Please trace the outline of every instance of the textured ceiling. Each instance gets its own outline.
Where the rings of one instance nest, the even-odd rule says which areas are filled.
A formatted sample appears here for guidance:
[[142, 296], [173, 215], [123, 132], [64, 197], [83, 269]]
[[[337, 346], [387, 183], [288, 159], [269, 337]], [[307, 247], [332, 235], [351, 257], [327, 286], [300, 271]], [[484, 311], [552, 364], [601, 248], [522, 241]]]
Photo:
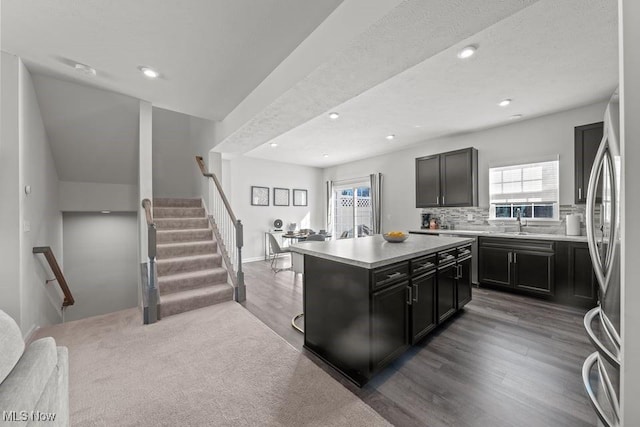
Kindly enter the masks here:
[[346, 40], [345, 48], [298, 83], [217, 146], [214, 150], [229, 153], [243, 153], [260, 145], [387, 80], [410, 67], [420, 63], [501, 20], [536, 2], [537, 0], [409, 0], [403, 2], [353, 41]]
[[[467, 36], [405, 71], [350, 99], [331, 105], [330, 101], [336, 99], [330, 87], [324, 92], [320, 86], [315, 94], [319, 100], [297, 100], [297, 111], [318, 106], [312, 119], [274, 138], [278, 148], [271, 148], [265, 141], [257, 148], [246, 154], [256, 157], [322, 167], [389, 152], [436, 136], [466, 132], [507, 123], [512, 114], [524, 114], [524, 119], [609, 98], [617, 84], [617, 15], [616, 2], [607, 0], [542, 0], [472, 35]], [[263, 127], [281, 130], [282, 115], [289, 118], [291, 107], [276, 105], [261, 118]], [[479, 49], [474, 57], [464, 61], [457, 59], [456, 54], [461, 47], [471, 43], [478, 44]], [[507, 108], [498, 107], [496, 103], [505, 98], [513, 98], [513, 103]], [[404, 53], [388, 53], [385, 59], [391, 63]], [[254, 129], [246, 138], [256, 140], [264, 133]], [[338, 120], [329, 120], [327, 113], [334, 110], [341, 114]], [[335, 81], [341, 81], [341, 76], [327, 70]], [[384, 138], [389, 134], [396, 134], [392, 143]], [[426, 38], [425, 46], [433, 46], [433, 40]]]
[[139, 121], [139, 101], [133, 98], [40, 75], [33, 75], [33, 81], [44, 124], [51, 147], [59, 179], [63, 181], [93, 182], [138, 185], [138, 143]]
[[[218, 120], [222, 119], [234, 108], [338, 6], [342, 0], [303, 1], [293, 0], [184, 0], [180, 1], [130, 0], [2, 0], [2, 50], [21, 57], [30, 70], [43, 74], [80, 80], [88, 84], [152, 102], [156, 106], [196, 116]], [[153, 66], [162, 73], [161, 79], [153, 81], [143, 78], [137, 68], [141, 65]], [[97, 68], [98, 74], [95, 78], [81, 75], [72, 68], [76, 61]]]

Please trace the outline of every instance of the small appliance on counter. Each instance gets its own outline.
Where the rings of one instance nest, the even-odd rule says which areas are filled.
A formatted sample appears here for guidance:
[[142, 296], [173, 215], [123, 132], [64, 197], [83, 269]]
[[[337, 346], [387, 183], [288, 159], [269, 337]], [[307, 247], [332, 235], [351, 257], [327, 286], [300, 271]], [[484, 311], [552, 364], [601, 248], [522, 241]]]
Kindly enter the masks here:
[[421, 216], [421, 229], [428, 229], [430, 228], [430, 224], [431, 214], [429, 213], [422, 213]]
[[580, 227], [581, 221], [581, 215], [577, 214], [570, 214], [566, 216], [566, 236], [579, 236], [581, 233]]
[[429, 222], [429, 229], [439, 229], [440, 227], [437, 218], [431, 218]]

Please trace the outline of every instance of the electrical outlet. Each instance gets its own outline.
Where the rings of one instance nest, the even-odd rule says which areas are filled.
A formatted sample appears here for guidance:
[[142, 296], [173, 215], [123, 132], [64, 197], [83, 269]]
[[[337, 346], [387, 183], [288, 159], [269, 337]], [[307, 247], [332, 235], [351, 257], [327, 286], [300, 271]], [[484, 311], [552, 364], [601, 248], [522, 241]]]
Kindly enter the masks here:
[[31, 228], [30, 221], [24, 221], [23, 226], [23, 231], [26, 232], [30, 232]]
[[467, 216], [467, 221], [473, 221], [473, 215], [472, 213], [468, 213]]

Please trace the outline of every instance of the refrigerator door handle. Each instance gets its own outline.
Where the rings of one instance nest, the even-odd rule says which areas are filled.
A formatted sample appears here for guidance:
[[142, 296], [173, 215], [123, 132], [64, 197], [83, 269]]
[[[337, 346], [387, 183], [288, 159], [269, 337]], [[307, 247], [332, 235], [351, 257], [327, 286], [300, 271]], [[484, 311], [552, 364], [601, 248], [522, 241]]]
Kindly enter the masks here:
[[[605, 129], [604, 136], [596, 154], [590, 175], [587, 189], [586, 208], [586, 224], [587, 240], [590, 254], [595, 273], [603, 295], [606, 295], [607, 286], [602, 260], [598, 250], [597, 240], [595, 234], [595, 226], [594, 219], [597, 185], [598, 179], [602, 172], [607, 148], [607, 134]], [[605, 212], [600, 211], [601, 219]]]
[[600, 314], [601, 310], [600, 306], [599, 306], [592, 309], [585, 315], [584, 320], [584, 326], [589, 338], [592, 343], [605, 358], [613, 365], [619, 368], [621, 363], [620, 364], [619, 350], [620, 349], [616, 348], [616, 355], [612, 352], [606, 347], [602, 343], [595, 334], [592, 328], [592, 323], [596, 316]]
[[[599, 357], [598, 352], [595, 352], [588, 356], [583, 365], [582, 370], [582, 376], [584, 385], [591, 403], [601, 422], [607, 427], [619, 427], [619, 410], [613, 403], [612, 405], [615, 421], [610, 420], [605, 413], [597, 398], [595, 393], [591, 385], [590, 377], [590, 373], [594, 365], [599, 362], [598, 357]], [[606, 391], [607, 385], [605, 385], [605, 391], [609, 400], [611, 396], [608, 395], [609, 391]], [[599, 366], [599, 374], [602, 372]], [[608, 378], [603, 380], [606, 382]]]

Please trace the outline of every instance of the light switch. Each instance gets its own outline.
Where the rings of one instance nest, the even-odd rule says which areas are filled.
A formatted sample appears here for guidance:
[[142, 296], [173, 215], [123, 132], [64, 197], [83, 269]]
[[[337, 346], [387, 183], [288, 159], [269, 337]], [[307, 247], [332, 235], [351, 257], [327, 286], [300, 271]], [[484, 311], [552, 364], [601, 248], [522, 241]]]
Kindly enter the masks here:
[[30, 221], [24, 221], [23, 226], [23, 231], [26, 232], [30, 232], [31, 228]]

